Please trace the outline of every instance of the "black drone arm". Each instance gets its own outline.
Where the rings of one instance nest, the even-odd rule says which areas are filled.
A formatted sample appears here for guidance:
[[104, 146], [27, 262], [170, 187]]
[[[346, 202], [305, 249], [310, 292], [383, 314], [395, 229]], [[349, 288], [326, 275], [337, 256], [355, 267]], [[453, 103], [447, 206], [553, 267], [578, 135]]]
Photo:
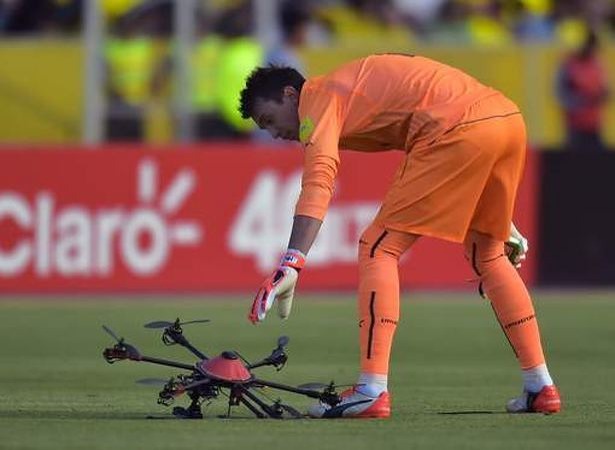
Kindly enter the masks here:
[[322, 393], [318, 391], [308, 389], [304, 389], [286, 385], [268, 381], [260, 379], [254, 379], [252, 384], [265, 386], [280, 390], [299, 394], [304, 395], [311, 398], [319, 399], [322, 397]]
[[157, 358], [145, 356], [141, 356], [141, 358], [139, 361], [149, 362], [150, 363], [167, 366], [172, 367], [189, 370], [195, 370], [195, 366], [193, 365], [178, 362]]
[[277, 347], [279, 348], [274, 349], [272, 353], [267, 357], [255, 363], [247, 365], [247, 368], [250, 370], [260, 367], [265, 366], [274, 366], [278, 371], [282, 369], [288, 359], [287, 355], [284, 348]]
[[182, 369], [191, 370], [195, 369], [194, 365], [187, 364], [163, 359], [141, 355], [136, 349], [136, 348], [127, 344], [117, 344], [113, 347], [107, 348], [103, 351], [103, 356], [107, 362], [111, 364], [115, 362], [128, 359], [129, 360], [141, 362], [147, 362], [155, 364], [173, 367]]
[[178, 344], [183, 347], [187, 349], [201, 360], [205, 360], [209, 359], [208, 357], [191, 344], [188, 340], [183, 334], [182, 329], [178, 326], [174, 326], [172, 327], [168, 327], [164, 330], [162, 338], [163, 342], [167, 345]]

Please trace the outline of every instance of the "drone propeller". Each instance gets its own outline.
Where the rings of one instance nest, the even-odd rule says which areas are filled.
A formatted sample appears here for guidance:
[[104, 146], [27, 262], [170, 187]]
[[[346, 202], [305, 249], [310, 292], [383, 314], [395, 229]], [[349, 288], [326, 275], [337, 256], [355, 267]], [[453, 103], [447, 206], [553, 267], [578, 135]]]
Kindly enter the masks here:
[[285, 347], [288, 344], [290, 340], [288, 336], [280, 336], [277, 341], [277, 346], [272, 352], [269, 356], [255, 363], [251, 364], [242, 356], [238, 354], [238, 355], [247, 365], [248, 369], [253, 369], [258, 367], [271, 365], [275, 367], [278, 371], [283, 368], [288, 358]]
[[141, 360], [141, 355], [138, 349], [132, 345], [126, 343], [124, 339], [117, 336], [117, 334], [106, 325], [102, 325], [103, 330], [116, 340], [117, 344], [113, 347], [115, 348], [106, 349], [104, 353], [103, 353], [108, 362], [112, 362], [115, 360], [128, 358], [134, 360]]
[[329, 385], [324, 383], [317, 382], [314, 382], [310, 383], [305, 383], [297, 386], [297, 388], [301, 389], [312, 390], [319, 390], [324, 389], [329, 387]]
[[156, 329], [166, 328], [174, 326], [179, 326], [196, 323], [205, 323], [211, 321], [208, 319], [190, 320], [192, 321], [179, 322], [179, 319], [174, 322], [166, 321], [156, 321], [150, 322], [144, 325], [145, 328]]
[[306, 383], [296, 386], [300, 389], [313, 390], [317, 390], [333, 388], [333, 389], [337, 388], [341, 388], [353, 386], [362, 386], [355, 384], [335, 384], [334, 382], [328, 383], [313, 382], [311, 383]]
[[121, 343], [123, 342], [123, 338], [119, 338], [110, 328], [105, 325], [102, 325], [103, 330], [109, 334], [112, 337], [119, 343]]
[[279, 337], [277, 342], [278, 346], [278, 348], [282, 348], [287, 346], [290, 340], [291, 339], [287, 336], [284, 335]]
[[168, 380], [160, 378], [142, 378], [144, 379], [139, 379], [135, 381], [137, 384], [155, 386], [163, 386], [167, 384]]

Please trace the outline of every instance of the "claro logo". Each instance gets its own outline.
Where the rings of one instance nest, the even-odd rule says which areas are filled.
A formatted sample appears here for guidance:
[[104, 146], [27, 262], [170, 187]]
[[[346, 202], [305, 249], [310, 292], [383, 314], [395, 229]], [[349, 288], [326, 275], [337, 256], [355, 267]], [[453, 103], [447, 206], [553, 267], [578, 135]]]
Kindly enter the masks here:
[[16, 238], [9, 247], [0, 245], [0, 276], [7, 277], [18, 276], [30, 268], [38, 276], [108, 276], [114, 272], [118, 257], [128, 271], [138, 276], [146, 277], [157, 273], [168, 260], [173, 246], [189, 246], [198, 244], [202, 238], [202, 228], [194, 221], [177, 219], [177, 214], [194, 189], [197, 180], [193, 170], [181, 169], [160, 193], [158, 187], [158, 172], [156, 164], [150, 160], [142, 160], [137, 169], [137, 200], [135, 205], [121, 205], [95, 209], [77, 204], [66, 205], [59, 209], [53, 192], [39, 191], [30, 202], [17, 191], [0, 191], [0, 221], [12, 220], [19, 230]]

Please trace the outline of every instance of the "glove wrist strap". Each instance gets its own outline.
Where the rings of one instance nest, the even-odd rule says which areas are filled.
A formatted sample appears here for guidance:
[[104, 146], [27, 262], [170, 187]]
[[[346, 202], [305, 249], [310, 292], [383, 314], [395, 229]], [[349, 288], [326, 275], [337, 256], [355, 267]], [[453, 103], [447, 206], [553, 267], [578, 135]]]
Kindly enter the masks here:
[[305, 265], [306, 259], [306, 255], [300, 251], [295, 249], [288, 249], [282, 257], [280, 262], [280, 266], [289, 267], [293, 268], [299, 272]]

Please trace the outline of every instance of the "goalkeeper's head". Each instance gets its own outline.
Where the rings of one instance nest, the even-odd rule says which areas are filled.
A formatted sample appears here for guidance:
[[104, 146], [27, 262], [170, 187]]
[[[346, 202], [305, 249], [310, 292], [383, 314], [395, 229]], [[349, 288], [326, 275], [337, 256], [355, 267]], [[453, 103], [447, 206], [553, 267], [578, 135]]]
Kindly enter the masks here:
[[299, 96], [304, 83], [305, 79], [298, 71], [290, 67], [271, 66], [255, 68], [246, 80], [246, 84], [240, 95], [240, 103], [239, 110], [243, 118], [252, 118], [259, 127], [266, 130], [275, 138], [280, 138], [288, 140], [299, 140], [299, 118], [298, 114]]

